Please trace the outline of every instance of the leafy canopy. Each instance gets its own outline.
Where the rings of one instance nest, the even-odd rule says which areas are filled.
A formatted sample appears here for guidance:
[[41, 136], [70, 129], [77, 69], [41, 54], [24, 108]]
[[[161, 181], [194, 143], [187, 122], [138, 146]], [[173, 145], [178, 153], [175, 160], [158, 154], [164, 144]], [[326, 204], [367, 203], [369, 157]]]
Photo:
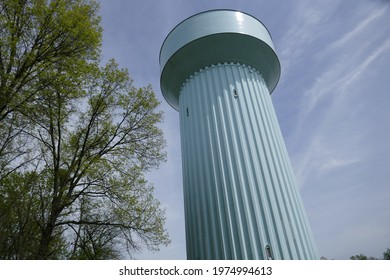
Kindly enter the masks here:
[[165, 215], [158, 202], [153, 195], [153, 187], [145, 180], [145, 173], [165, 160], [165, 143], [162, 132], [158, 125], [164, 116], [158, 109], [159, 103], [151, 87], [136, 88], [126, 69], [120, 69], [113, 59], [101, 67], [99, 58], [101, 38], [100, 18], [97, 14], [98, 6], [94, 0], [7, 0], [0, 2], [0, 30], [4, 36], [0, 37], [0, 137], [0, 214], [0, 259], [56, 259], [60, 258], [81, 259], [99, 259], [120, 258], [125, 250], [130, 253], [145, 246], [151, 250], [158, 250], [159, 246], [169, 244], [168, 234], [164, 228]]

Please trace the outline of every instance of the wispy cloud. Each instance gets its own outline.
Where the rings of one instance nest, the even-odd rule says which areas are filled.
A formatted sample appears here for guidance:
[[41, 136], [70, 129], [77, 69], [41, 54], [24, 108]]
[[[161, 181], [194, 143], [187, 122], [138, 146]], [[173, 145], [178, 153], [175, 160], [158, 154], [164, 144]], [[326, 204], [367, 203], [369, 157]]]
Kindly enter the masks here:
[[308, 185], [308, 180], [323, 177], [330, 172], [337, 169], [346, 168], [354, 164], [361, 162], [365, 156], [365, 151], [359, 151], [359, 146], [363, 135], [354, 135], [353, 139], [349, 139], [347, 144], [344, 138], [339, 137], [337, 130], [331, 135], [332, 124], [328, 122], [323, 124], [314, 134], [314, 136], [309, 140], [302, 153], [296, 155], [294, 160], [297, 164], [295, 166], [295, 174], [300, 188], [302, 189]]
[[[310, 138], [303, 154], [298, 162], [297, 169], [297, 177], [303, 186], [308, 177], [313, 175], [313, 171], [318, 172], [326, 172], [336, 168], [344, 167], [362, 160], [364, 150], [359, 150], [358, 147], [367, 130], [363, 128], [358, 130], [354, 127], [354, 123], [347, 125], [341, 124], [338, 116], [348, 113], [351, 115], [357, 115], [357, 110], [363, 110], [359, 107], [352, 107], [348, 105], [354, 99], [353, 95], [356, 94], [356, 98], [360, 98], [361, 94], [355, 82], [361, 78], [368, 71], [374, 71], [370, 67], [377, 60], [390, 52], [390, 38], [384, 44], [378, 47], [362, 60], [356, 59], [356, 61], [341, 61], [332, 68], [325, 72], [317, 79], [312, 87], [304, 93], [306, 106], [301, 107], [301, 111], [297, 128], [298, 134], [303, 134], [309, 118], [316, 118], [317, 126], [311, 133]], [[343, 143], [345, 137], [337, 137], [341, 134], [345, 134], [345, 131], [339, 131], [342, 128], [350, 131], [350, 135], [346, 136], [350, 144]], [[319, 110], [325, 111], [319, 119], [318, 113]], [[324, 142], [328, 138], [328, 143]]]
[[287, 76], [290, 69], [290, 66], [295, 64], [296, 60], [300, 59], [309, 44], [314, 41], [320, 36], [319, 27], [327, 23], [330, 19], [332, 14], [336, 11], [340, 1], [338, 0], [334, 0], [332, 1], [312, 1], [309, 5], [307, 1], [298, 1], [294, 6], [290, 13], [290, 22], [285, 26], [289, 26], [280, 43], [280, 48], [281, 52], [279, 55], [283, 63], [283, 71], [285, 76]]
[[306, 101], [306, 115], [316, 106], [319, 101], [327, 95], [339, 95], [345, 93], [349, 86], [367, 70], [372, 62], [389, 51], [390, 43], [390, 39], [386, 40], [383, 44], [378, 45], [371, 33], [376, 20], [387, 15], [388, 9], [383, 7], [382, 9], [377, 9], [368, 14], [367, 18], [365, 19], [353, 29], [339, 35], [339, 39], [322, 49], [320, 53], [321, 59], [317, 58], [317, 62], [326, 66], [326, 61], [334, 61], [328, 64], [327, 68], [324, 68], [323, 73], [318, 76], [312, 86], [304, 94]]
[[[385, 7], [386, 8], [381, 7], [372, 11], [372, 12], [368, 14], [368, 16], [359, 23], [351, 30], [346, 34], [344, 34], [338, 40], [331, 43], [328, 50], [331, 50], [336, 48], [345, 47], [345, 44], [349, 43], [355, 39], [356, 37], [360, 37], [362, 33], [364, 33], [367, 28], [369, 28], [372, 23], [375, 23], [375, 20], [378, 19], [386, 14], [388, 9]], [[366, 37], [366, 39], [370, 38], [371, 41], [371, 37]]]
[[333, 158], [329, 158], [326, 162], [326, 160], [318, 167], [322, 170], [320, 171], [325, 171], [337, 168], [340, 168], [345, 167], [352, 164], [357, 163], [361, 161], [360, 159], [355, 159], [339, 157], [340, 158], [331, 157]]
[[306, 107], [303, 118], [305, 118], [317, 105], [320, 100], [327, 96], [332, 95], [337, 97], [348, 92], [348, 88], [369, 69], [371, 64], [377, 59], [389, 52], [390, 48], [390, 38], [381, 45], [377, 46], [370, 46], [374, 48], [364, 52], [358, 51], [350, 56], [343, 56], [337, 63], [333, 64], [320, 75], [315, 81], [311, 88], [304, 93]]
[[[303, 187], [310, 176], [345, 167], [362, 161], [365, 151], [358, 148], [366, 134], [365, 129], [356, 129], [353, 123], [344, 123], [348, 118], [347, 114], [355, 116], [362, 107], [350, 107], [351, 100], [364, 96], [358, 84], [366, 74], [376, 71], [375, 67], [378, 61], [390, 53], [390, 39], [385, 38], [382, 33], [371, 35], [372, 31], [377, 27], [378, 21], [387, 17], [388, 7], [376, 9], [365, 13], [366, 17], [362, 20], [357, 17], [350, 19], [360, 24], [350, 24], [351, 29], [341, 31], [337, 30], [336, 25], [329, 24], [328, 28], [334, 28], [334, 32], [338, 35], [335, 41], [330, 43], [324, 40], [322, 46], [320, 39], [316, 45], [320, 54], [312, 60], [323, 67], [316, 67], [316, 74], [310, 73], [311, 77], [315, 77], [312, 81], [305, 79], [306, 85], [301, 86], [304, 90], [302, 94], [301, 104], [296, 124], [295, 137], [301, 139], [299, 135], [308, 134], [302, 151], [295, 155], [295, 164], [297, 179]], [[315, 121], [316, 125], [307, 133], [309, 121]], [[323, 21], [328, 12], [322, 11], [322, 19]], [[345, 114], [344, 120], [339, 118]], [[348, 145], [344, 142], [348, 138]], [[305, 65], [306, 70], [311, 68]], [[320, 14], [316, 18], [321, 18]]]

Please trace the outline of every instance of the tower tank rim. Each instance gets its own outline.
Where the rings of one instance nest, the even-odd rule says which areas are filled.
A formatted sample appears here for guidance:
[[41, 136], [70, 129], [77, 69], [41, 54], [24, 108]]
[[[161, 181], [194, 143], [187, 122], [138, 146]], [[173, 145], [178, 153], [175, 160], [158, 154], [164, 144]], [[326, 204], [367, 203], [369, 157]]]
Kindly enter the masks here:
[[238, 12], [246, 15], [249, 16], [259, 22], [267, 31], [269, 36], [270, 36], [271, 40], [273, 40], [272, 36], [269, 30], [265, 24], [260, 20], [251, 14], [243, 11], [242, 10], [232, 9], [211, 9], [213, 10], [208, 10], [196, 13], [184, 19], [174, 26], [165, 38], [161, 46], [159, 53], [159, 62], [161, 66], [161, 54], [163, 49], [166, 42], [174, 31], [185, 22], [191, 19], [200, 15], [210, 13], [222, 11], [233, 12]]

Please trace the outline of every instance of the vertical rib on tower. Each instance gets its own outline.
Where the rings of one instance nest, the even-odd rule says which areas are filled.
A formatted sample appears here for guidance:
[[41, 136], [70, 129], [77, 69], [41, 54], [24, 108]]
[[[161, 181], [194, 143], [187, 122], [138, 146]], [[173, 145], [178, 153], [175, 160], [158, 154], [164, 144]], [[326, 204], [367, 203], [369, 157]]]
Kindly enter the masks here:
[[198, 14], [180, 23], [167, 37], [162, 47], [160, 55], [162, 92], [168, 103], [180, 112], [187, 250], [187, 259], [317, 259], [317, 252], [299, 193], [297, 189], [289, 159], [272, 104], [270, 94], [277, 84], [280, 74], [280, 65], [267, 30], [257, 19], [241, 12], [226, 10], [218, 10]]

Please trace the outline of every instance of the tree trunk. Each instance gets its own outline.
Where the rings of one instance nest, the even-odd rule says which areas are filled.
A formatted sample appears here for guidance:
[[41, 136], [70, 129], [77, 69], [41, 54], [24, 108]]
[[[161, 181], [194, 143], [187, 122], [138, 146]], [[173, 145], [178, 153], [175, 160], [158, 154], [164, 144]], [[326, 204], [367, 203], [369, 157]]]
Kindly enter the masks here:
[[49, 223], [43, 230], [37, 253], [35, 257], [35, 259], [42, 260], [48, 259], [49, 255], [49, 247], [54, 229], [54, 223]]
[[35, 257], [35, 259], [44, 260], [49, 258], [52, 253], [49, 251], [50, 247], [49, 248], [51, 240], [52, 242], [53, 237], [53, 233], [55, 228], [56, 222], [63, 208], [61, 207], [60, 206], [60, 202], [58, 198], [59, 197], [57, 197], [53, 199], [52, 203], [51, 212], [48, 220], [42, 231], [42, 234], [37, 253]]

